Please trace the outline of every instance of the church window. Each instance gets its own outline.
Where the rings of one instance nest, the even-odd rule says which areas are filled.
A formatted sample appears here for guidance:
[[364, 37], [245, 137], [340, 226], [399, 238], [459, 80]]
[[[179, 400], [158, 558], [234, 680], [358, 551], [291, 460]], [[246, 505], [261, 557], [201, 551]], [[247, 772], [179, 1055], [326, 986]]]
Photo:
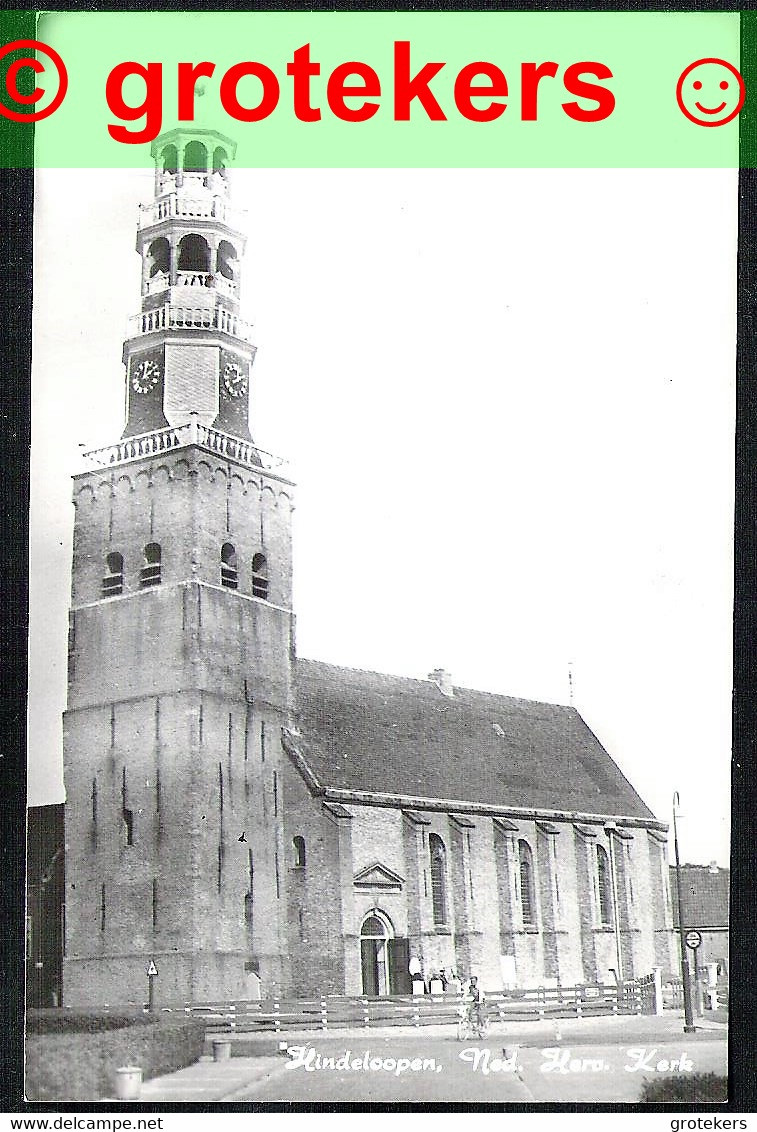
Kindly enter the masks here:
[[223, 174], [225, 173], [228, 156], [225, 149], [219, 146], [214, 150], [213, 157], [213, 171]]
[[96, 779], [93, 778], [92, 783], [92, 791], [91, 795], [92, 809], [92, 820], [95, 825], [97, 824], [97, 803], [98, 799], [97, 790], [97, 784]]
[[536, 926], [536, 905], [534, 883], [533, 856], [529, 845], [525, 840], [519, 839], [518, 846], [520, 902], [523, 926]]
[[104, 883], [101, 886], [100, 915], [100, 928], [101, 932], [105, 932], [106, 920], [106, 887]]
[[133, 811], [125, 807], [122, 813], [127, 846], [132, 846], [134, 843], [134, 830]]
[[[178, 271], [188, 273], [191, 277], [196, 277], [198, 273], [203, 275], [210, 272], [210, 251], [207, 241], [201, 236], [197, 234], [187, 234], [180, 241], [178, 247]], [[196, 280], [192, 278], [181, 279], [180, 282], [191, 282], [196, 281], [205, 285], [208, 280]]]
[[119, 552], [110, 552], [106, 558], [106, 572], [102, 582], [102, 596], [106, 597], [120, 595], [123, 591], [123, 574], [124, 570], [123, 557]]
[[184, 151], [184, 172], [193, 172], [206, 173], [208, 166], [208, 155], [206, 147], [202, 142], [196, 141], [191, 141], [187, 145]]
[[238, 584], [237, 557], [235, 547], [228, 542], [223, 544], [221, 551], [221, 585], [227, 588], [233, 589], [237, 589]]
[[261, 552], [254, 555], [252, 562], [252, 590], [253, 596], [260, 598], [267, 599], [269, 586], [268, 577], [267, 561], [265, 556]]
[[304, 868], [306, 864], [306, 850], [305, 841], [302, 836], [297, 835], [293, 838], [294, 864], [295, 868]]
[[157, 585], [161, 583], [162, 554], [160, 545], [156, 543], [149, 543], [144, 548], [144, 559], [140, 575], [140, 584], [143, 588], [150, 586]]
[[613, 915], [612, 885], [609, 860], [607, 851], [599, 844], [596, 848], [596, 862], [597, 868], [596, 875], [599, 917], [600, 923], [604, 926], [611, 926]]
[[438, 835], [431, 833], [429, 837], [431, 888], [431, 892], [434, 924], [438, 926], [445, 925], [447, 921], [446, 866], [446, 853], [443, 841]]

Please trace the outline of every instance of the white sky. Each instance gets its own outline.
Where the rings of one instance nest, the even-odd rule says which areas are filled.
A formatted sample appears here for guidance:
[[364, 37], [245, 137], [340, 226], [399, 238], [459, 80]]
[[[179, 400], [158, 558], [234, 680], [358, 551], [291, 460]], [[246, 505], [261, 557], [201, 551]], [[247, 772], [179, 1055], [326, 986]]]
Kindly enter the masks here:
[[[655, 814], [669, 822], [673, 790], [682, 794], [681, 859], [728, 864], [729, 810], [737, 172], [732, 170], [267, 170], [234, 172], [234, 203], [248, 209], [249, 245], [243, 268], [243, 313], [255, 323], [252, 432], [259, 445], [291, 458], [298, 487], [295, 517], [295, 598], [300, 656], [418, 677], [444, 665], [458, 684], [541, 700], [567, 703], [571, 661], [577, 707]], [[78, 448], [114, 442], [123, 427], [124, 380], [120, 354], [127, 316], [139, 310], [139, 260], [134, 250], [137, 203], [152, 197], [152, 173], [41, 170], [37, 178], [31, 542], [30, 804], [62, 800], [60, 715], [64, 705], [72, 513], [70, 476], [78, 467]]]

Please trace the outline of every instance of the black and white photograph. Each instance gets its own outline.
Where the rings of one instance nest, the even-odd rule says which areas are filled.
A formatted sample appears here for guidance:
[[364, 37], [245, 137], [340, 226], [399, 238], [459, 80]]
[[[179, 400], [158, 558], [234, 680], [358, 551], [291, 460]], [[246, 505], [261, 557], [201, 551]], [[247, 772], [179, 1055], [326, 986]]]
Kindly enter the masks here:
[[26, 1098], [46, 1102], [251, 1104], [724, 1102], [727, 1090], [736, 286], [738, 171], [731, 169], [237, 169], [232, 122], [167, 124], [151, 147], [154, 169], [40, 169], [36, 178], [31, 476]]

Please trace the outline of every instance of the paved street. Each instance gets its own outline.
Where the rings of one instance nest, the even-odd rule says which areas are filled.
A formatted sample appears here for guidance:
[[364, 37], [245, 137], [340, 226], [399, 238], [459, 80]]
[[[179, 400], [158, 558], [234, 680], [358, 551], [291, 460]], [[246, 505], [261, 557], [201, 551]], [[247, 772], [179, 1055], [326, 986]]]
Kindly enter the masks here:
[[[703, 1029], [692, 1035], [683, 1035], [678, 1026], [655, 1024], [655, 1020], [609, 1019], [600, 1025], [590, 1023], [582, 1027], [567, 1027], [557, 1043], [553, 1029], [535, 1026], [512, 1037], [493, 1034], [484, 1042], [459, 1043], [452, 1032], [416, 1033], [369, 1034], [289, 1039], [290, 1048], [299, 1045], [302, 1052], [274, 1068], [264, 1077], [226, 1096], [225, 1101], [376, 1102], [417, 1102], [422, 1101], [495, 1103], [592, 1102], [637, 1102], [643, 1079], [674, 1072], [727, 1072], [727, 1046], [724, 1028]], [[510, 1056], [503, 1058], [503, 1045]]]

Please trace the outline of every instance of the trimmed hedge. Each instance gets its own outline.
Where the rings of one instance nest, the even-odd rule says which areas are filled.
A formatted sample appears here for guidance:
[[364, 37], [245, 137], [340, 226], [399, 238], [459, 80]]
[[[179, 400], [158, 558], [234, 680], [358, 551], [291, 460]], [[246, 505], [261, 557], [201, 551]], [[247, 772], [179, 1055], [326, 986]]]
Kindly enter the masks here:
[[640, 1100], [647, 1103], [686, 1102], [692, 1103], [721, 1102], [727, 1101], [727, 1077], [710, 1072], [664, 1077], [645, 1081], [642, 1090]]
[[133, 1025], [154, 1023], [155, 1019], [141, 1011], [131, 1011], [116, 1013], [100, 1013], [93, 1011], [62, 1011], [58, 1009], [31, 1009], [27, 1015], [26, 1031], [27, 1035], [67, 1033], [96, 1033], [120, 1029]]
[[[115, 1070], [121, 1066], [135, 1065], [143, 1068], [143, 1079], [166, 1074], [197, 1061], [203, 1053], [206, 1026], [203, 1021], [182, 1016], [154, 1020], [146, 1015], [74, 1015], [50, 1011], [44, 1019], [30, 1017], [26, 1043], [26, 1096], [28, 1100], [47, 1102], [95, 1100], [115, 1096]], [[69, 1024], [68, 1018], [79, 1019], [80, 1030]], [[55, 1032], [54, 1014], [59, 1014], [60, 1021]], [[39, 1025], [47, 1032], [40, 1032]]]

